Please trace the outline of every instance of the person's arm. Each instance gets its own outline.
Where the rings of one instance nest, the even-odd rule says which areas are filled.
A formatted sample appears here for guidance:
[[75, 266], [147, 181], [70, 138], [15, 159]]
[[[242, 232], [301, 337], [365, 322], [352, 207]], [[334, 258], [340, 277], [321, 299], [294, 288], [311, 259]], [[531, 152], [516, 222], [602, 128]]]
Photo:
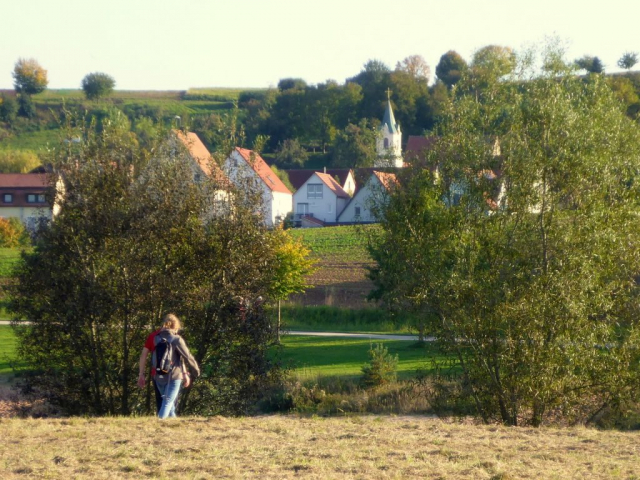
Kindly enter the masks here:
[[183, 361], [182, 363], [183, 383], [184, 388], [188, 388], [190, 386], [191, 382], [190, 374], [187, 367]]
[[144, 346], [140, 355], [139, 364], [139, 371], [138, 384], [139, 388], [144, 388], [146, 381], [146, 377], [145, 373], [146, 365], [147, 358], [150, 350]]
[[179, 353], [188, 364], [195, 373], [194, 378], [198, 377], [200, 374], [200, 369], [195, 359], [190, 352], [184, 340], [185, 339], [180, 338], [177, 347]]

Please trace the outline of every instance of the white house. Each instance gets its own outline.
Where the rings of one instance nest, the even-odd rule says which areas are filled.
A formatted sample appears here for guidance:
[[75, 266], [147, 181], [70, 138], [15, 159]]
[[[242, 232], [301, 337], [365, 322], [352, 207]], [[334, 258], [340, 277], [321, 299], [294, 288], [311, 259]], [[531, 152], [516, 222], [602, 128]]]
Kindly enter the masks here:
[[293, 209], [292, 193], [275, 174], [259, 154], [247, 149], [236, 147], [225, 161], [223, 167], [227, 176], [236, 188], [241, 188], [250, 182], [261, 191], [262, 199], [262, 212], [267, 226], [275, 226], [282, 222]]
[[294, 213], [295, 222], [300, 221], [307, 217], [313, 218], [315, 223], [336, 223], [339, 215], [346, 205], [350, 198], [350, 196], [332, 176], [326, 173], [314, 172], [300, 188], [296, 192], [293, 197], [293, 201], [295, 206]]
[[206, 147], [199, 138], [195, 132], [185, 132], [178, 130], [172, 130], [175, 139], [186, 148], [188, 155], [194, 162], [193, 168], [194, 170], [194, 181], [199, 182], [203, 174], [216, 181], [220, 186], [224, 186], [228, 181], [219, 165], [215, 161]]
[[[42, 220], [49, 220], [60, 211], [60, 195], [56, 193], [56, 197], [53, 207], [47, 200], [46, 192], [50, 187], [49, 173], [30, 173], [26, 174], [9, 173], [0, 175], [0, 218], [17, 218], [28, 228], [35, 228], [38, 222]], [[56, 184], [56, 190], [61, 193], [64, 189], [62, 183], [59, 178]]]
[[[351, 196], [355, 193], [356, 187], [356, 183], [353, 169], [337, 169], [331, 168], [327, 169], [325, 166], [323, 173], [327, 174], [334, 178], [339, 183], [343, 190]], [[316, 171], [311, 169], [291, 169], [289, 170], [285, 170], [292, 185], [297, 192], [303, 185]]]
[[363, 187], [358, 190], [339, 216], [338, 223], [371, 223], [380, 220], [376, 217], [374, 205], [378, 202], [384, 201], [385, 197], [392, 188], [397, 184], [396, 174], [374, 171]]

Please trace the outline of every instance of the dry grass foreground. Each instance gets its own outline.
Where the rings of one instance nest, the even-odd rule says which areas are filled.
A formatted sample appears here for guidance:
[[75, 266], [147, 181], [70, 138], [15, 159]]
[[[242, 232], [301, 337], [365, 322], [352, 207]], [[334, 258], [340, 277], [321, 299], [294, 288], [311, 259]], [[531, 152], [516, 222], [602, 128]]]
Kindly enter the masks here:
[[529, 478], [640, 478], [640, 434], [579, 428], [540, 429], [466, 425], [424, 417], [360, 417], [332, 418], [284, 416], [243, 418], [185, 418], [160, 422], [150, 418], [0, 419], [0, 478], [250, 478], [462, 478], [485, 479]]

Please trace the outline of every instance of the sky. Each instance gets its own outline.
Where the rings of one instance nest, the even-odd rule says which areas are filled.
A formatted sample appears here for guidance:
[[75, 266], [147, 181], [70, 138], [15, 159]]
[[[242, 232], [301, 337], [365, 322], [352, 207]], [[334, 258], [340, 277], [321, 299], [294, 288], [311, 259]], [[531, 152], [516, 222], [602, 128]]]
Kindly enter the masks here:
[[640, 0], [609, 0], [605, 2], [565, 0], [388, 0], [167, 0], [0, 0], [0, 89], [13, 88], [12, 68], [19, 58], [35, 58], [48, 72], [49, 88], [79, 88], [82, 78], [89, 72], [104, 72], [115, 78], [117, 90], [183, 90], [200, 87], [275, 87], [281, 78], [296, 77], [313, 84], [332, 79], [341, 83], [358, 73], [369, 59], [381, 60], [391, 68], [408, 55], [422, 55], [431, 67], [432, 77], [441, 54], [453, 49], [469, 61], [475, 50], [490, 44], [509, 46], [517, 51], [543, 43], [547, 37], [557, 37], [567, 46], [567, 58], [574, 59], [587, 54], [600, 57], [608, 72], [619, 71], [616, 62], [625, 51], [640, 52]]

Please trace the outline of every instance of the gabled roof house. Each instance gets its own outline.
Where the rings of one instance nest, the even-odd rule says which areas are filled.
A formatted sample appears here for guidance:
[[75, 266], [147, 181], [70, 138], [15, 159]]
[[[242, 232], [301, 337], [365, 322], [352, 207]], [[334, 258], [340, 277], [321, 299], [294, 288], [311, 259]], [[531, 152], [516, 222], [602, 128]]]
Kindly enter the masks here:
[[[334, 178], [347, 193], [351, 196], [355, 193], [356, 185], [354, 173], [353, 169], [342, 169], [324, 168], [323, 173], [327, 174]], [[293, 169], [289, 170], [285, 170], [292, 185], [296, 191], [302, 187], [303, 185], [317, 170], [309, 169]]]
[[303, 224], [310, 221], [316, 226], [321, 226], [326, 223], [336, 223], [339, 215], [342, 211], [350, 199], [350, 196], [334, 178], [327, 173], [314, 172], [300, 188], [296, 192], [293, 197], [294, 207], [294, 220], [298, 223]]
[[364, 186], [359, 189], [338, 217], [338, 223], [373, 223], [378, 221], [374, 207], [377, 202], [383, 202], [386, 196], [397, 184], [396, 174], [377, 171], [374, 170]]
[[292, 210], [292, 193], [271, 169], [258, 153], [244, 148], [236, 147], [224, 162], [224, 171], [229, 179], [236, 188], [244, 188], [249, 180], [260, 189], [262, 197], [262, 213], [267, 226], [275, 226], [282, 222]]
[[[49, 220], [59, 212], [60, 206], [57, 198], [53, 206], [48, 202], [46, 194], [50, 186], [49, 174], [43, 173], [30, 173], [26, 174], [10, 173], [0, 174], [0, 218], [18, 218], [29, 228], [35, 228], [38, 222], [44, 219]], [[62, 191], [62, 185], [59, 181], [55, 187]]]

